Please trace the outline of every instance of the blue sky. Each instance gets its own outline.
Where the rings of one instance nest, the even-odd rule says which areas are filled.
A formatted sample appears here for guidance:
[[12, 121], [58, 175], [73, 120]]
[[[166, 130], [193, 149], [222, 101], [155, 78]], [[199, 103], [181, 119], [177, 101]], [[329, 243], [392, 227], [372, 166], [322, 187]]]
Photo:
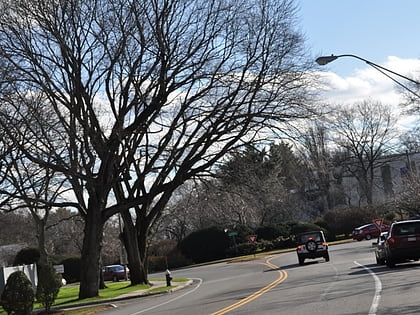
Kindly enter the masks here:
[[[389, 56], [393, 56], [405, 59], [420, 59], [420, 0], [414, 0], [296, 0], [300, 10], [300, 26], [307, 39], [308, 44], [314, 56], [336, 54], [355, 54], [378, 64], [384, 64]], [[342, 58], [327, 66], [331, 70], [340, 75], [349, 75], [357, 68], [365, 68], [364, 63], [353, 58]]]
[[[296, 0], [299, 10], [299, 27], [306, 38], [306, 42], [314, 58], [323, 55], [353, 54], [401, 74], [420, 81], [420, 0]], [[349, 104], [367, 100], [378, 101], [395, 109], [395, 113], [400, 115], [400, 106], [405, 100], [393, 81], [362, 61], [349, 57], [343, 57], [323, 67], [324, 89], [322, 93], [322, 100], [336, 105]], [[417, 123], [419, 115], [400, 116], [400, 126], [404, 129]], [[407, 85], [408, 81], [398, 79], [402, 84]]]

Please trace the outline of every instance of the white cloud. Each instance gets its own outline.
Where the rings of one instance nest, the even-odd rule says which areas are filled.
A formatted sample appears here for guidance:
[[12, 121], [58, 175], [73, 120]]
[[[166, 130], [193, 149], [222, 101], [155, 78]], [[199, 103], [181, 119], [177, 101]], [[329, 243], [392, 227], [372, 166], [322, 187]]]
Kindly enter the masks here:
[[[342, 77], [335, 73], [329, 71], [320, 73], [322, 82], [321, 95], [321, 101], [333, 104], [351, 104], [365, 100], [379, 101], [394, 108], [397, 116], [401, 111], [401, 104], [405, 101], [400, 87], [391, 79], [373, 67], [366, 64], [364, 68], [355, 69], [354, 73], [350, 76]], [[402, 59], [394, 56], [390, 56], [385, 63], [380, 65], [385, 68], [407, 77], [420, 81], [420, 60], [416, 59]], [[413, 124], [418, 117], [414, 116], [400, 118], [399, 126], [406, 128]], [[409, 81], [394, 75], [390, 72], [386, 73], [406, 86], [411, 87]]]

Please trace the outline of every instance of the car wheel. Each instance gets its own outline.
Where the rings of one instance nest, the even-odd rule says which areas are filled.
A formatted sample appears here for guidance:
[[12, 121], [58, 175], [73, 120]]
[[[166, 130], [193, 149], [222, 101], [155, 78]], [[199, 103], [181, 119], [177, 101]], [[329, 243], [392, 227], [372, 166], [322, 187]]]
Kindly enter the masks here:
[[330, 261], [329, 253], [325, 253], [327, 254], [324, 256], [325, 261], [328, 262]]
[[384, 265], [386, 262], [385, 258], [380, 258], [376, 257], [376, 263], [379, 265]]
[[315, 241], [311, 240], [309, 240], [306, 244], [306, 249], [310, 252], [315, 252], [317, 249], [317, 245]]
[[302, 265], [304, 264], [304, 260], [306, 259], [299, 257], [298, 256], [299, 265], [303, 266]]
[[370, 240], [372, 238], [370, 234], [367, 234], [365, 237], [366, 240]]
[[395, 266], [395, 261], [392, 259], [388, 257], [387, 259], [386, 257], [386, 265], [390, 268], [394, 268]]

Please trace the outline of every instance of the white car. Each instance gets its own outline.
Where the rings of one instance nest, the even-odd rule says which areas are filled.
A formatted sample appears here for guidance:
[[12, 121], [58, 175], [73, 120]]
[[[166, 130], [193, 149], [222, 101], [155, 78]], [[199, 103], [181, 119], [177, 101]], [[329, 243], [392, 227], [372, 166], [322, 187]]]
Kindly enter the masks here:
[[298, 245], [296, 250], [298, 258], [299, 265], [303, 265], [306, 258], [307, 259], [324, 258], [327, 263], [330, 259], [328, 251], [328, 245], [325, 239], [324, 235], [322, 231], [313, 231], [311, 232], [301, 233], [297, 235], [297, 241]]
[[384, 265], [386, 262], [386, 255], [384, 246], [388, 235], [388, 232], [382, 232], [378, 238], [375, 250], [375, 255], [377, 264]]

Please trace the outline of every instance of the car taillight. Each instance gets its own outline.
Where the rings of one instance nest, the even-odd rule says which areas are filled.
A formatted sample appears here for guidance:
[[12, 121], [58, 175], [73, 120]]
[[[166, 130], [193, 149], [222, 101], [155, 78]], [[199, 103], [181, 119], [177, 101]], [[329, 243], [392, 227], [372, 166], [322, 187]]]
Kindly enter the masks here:
[[325, 242], [322, 243], [323, 246], [327, 246], [327, 243]]
[[300, 244], [297, 248], [297, 250], [301, 250], [302, 248], [302, 246]]
[[386, 240], [389, 245], [393, 245], [395, 243], [395, 239], [391, 237], [392, 238], [389, 238]]

